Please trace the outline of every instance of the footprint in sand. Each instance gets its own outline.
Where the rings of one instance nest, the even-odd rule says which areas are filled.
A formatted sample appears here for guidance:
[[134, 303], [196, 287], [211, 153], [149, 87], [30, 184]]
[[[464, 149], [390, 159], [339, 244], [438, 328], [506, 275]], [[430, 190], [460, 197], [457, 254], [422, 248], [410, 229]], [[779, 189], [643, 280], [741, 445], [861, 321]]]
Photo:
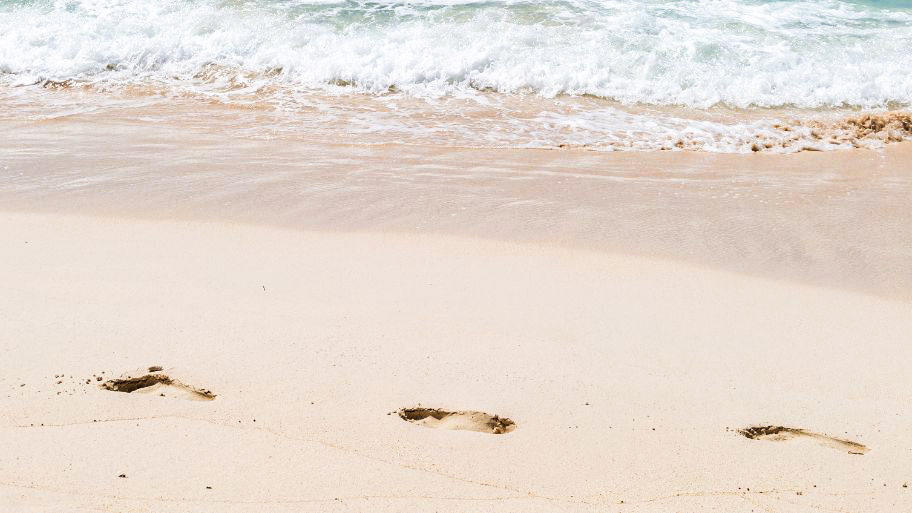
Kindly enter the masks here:
[[453, 412], [440, 409], [435, 409], [418, 407], [401, 409], [398, 413], [399, 417], [406, 421], [427, 427], [442, 429], [459, 430], [467, 430], [493, 434], [502, 434], [507, 433], [515, 429], [516, 425], [511, 419], [476, 411], [457, 411]]
[[740, 434], [752, 440], [785, 441], [800, 438], [808, 438], [816, 441], [826, 446], [838, 449], [846, 450], [851, 454], [855, 454], [860, 455], [866, 453], [869, 449], [864, 445], [853, 441], [833, 437], [823, 434], [808, 431], [798, 428], [792, 428], [780, 426], [754, 426], [738, 430]]
[[164, 397], [166, 391], [174, 396], [192, 400], [214, 400], [217, 395], [206, 389], [201, 389], [188, 385], [170, 377], [162, 372], [162, 367], [158, 366], [148, 367], [147, 373], [141, 373], [142, 375], [135, 377], [128, 375], [122, 378], [109, 380], [99, 385], [105, 390], [128, 393], [157, 393]]

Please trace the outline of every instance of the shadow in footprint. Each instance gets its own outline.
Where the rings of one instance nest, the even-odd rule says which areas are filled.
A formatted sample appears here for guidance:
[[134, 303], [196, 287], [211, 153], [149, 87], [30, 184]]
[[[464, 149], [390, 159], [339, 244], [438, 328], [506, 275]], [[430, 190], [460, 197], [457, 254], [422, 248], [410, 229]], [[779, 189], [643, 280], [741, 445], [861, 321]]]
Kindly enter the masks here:
[[507, 433], [515, 429], [516, 425], [511, 419], [476, 411], [448, 411], [440, 409], [435, 409], [418, 407], [401, 409], [398, 413], [399, 417], [406, 421], [427, 427], [442, 429], [461, 430], [466, 430], [492, 434], [502, 434]]
[[161, 373], [162, 367], [154, 366], [148, 369], [149, 373], [137, 377], [127, 376], [123, 378], [109, 380], [99, 385], [105, 390], [128, 393], [138, 392], [147, 393], [159, 392], [161, 396], [165, 394], [161, 389], [168, 388], [177, 395], [184, 398], [194, 400], [214, 400], [217, 395], [206, 389], [200, 389], [181, 382]]
[[846, 450], [851, 454], [855, 454], [860, 455], [866, 453], [869, 449], [865, 445], [852, 441], [833, 437], [823, 434], [808, 431], [798, 428], [792, 428], [781, 426], [754, 426], [738, 430], [740, 434], [752, 440], [785, 441], [798, 438], [809, 438], [829, 447]]

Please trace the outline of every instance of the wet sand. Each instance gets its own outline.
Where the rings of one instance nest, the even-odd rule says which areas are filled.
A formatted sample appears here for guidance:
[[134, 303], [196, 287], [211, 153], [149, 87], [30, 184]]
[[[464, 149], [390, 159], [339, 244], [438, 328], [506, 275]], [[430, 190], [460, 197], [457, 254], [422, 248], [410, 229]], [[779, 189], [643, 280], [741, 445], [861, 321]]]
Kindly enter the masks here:
[[155, 219], [228, 221], [322, 231], [416, 233], [488, 238], [662, 258], [747, 274], [867, 293], [912, 301], [912, 211], [907, 206], [912, 193], [912, 143], [893, 144], [882, 150], [807, 152], [791, 155], [740, 155], [687, 152], [606, 153], [581, 150], [517, 150], [489, 148], [440, 148], [406, 145], [359, 145], [356, 138], [330, 143], [301, 140], [247, 138], [227, 135], [238, 128], [238, 112], [215, 107], [195, 113], [197, 123], [148, 122], [145, 111], [74, 114], [48, 120], [3, 123], [0, 127], [0, 204], [4, 210], [81, 213]]
[[440, 149], [416, 146], [371, 146], [225, 137], [214, 115], [208, 128], [73, 116], [52, 121], [8, 123], [0, 128], [0, 393], [0, 510], [21, 512], [148, 511], [643, 511], [900, 512], [912, 499], [908, 363], [912, 358], [912, 233], [908, 230], [912, 148], [901, 143], [880, 151], [731, 156], [688, 153], [610, 154], [571, 150]]

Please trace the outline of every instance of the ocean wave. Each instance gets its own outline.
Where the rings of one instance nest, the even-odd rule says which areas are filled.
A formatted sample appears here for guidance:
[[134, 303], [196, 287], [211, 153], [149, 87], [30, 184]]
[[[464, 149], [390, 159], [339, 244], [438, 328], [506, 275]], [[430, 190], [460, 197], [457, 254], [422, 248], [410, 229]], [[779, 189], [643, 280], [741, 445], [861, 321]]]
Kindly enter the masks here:
[[912, 10], [873, 2], [717, 0], [625, 1], [608, 0], [360, 2], [356, 1], [87, 0], [0, 1], [0, 84], [15, 85], [89, 83], [101, 89], [152, 83], [202, 94], [257, 93], [291, 103], [298, 93], [312, 91], [387, 94], [393, 92], [428, 98], [469, 96], [484, 92], [537, 95], [542, 97], [593, 96], [628, 104], [710, 107], [907, 108], [912, 102]]

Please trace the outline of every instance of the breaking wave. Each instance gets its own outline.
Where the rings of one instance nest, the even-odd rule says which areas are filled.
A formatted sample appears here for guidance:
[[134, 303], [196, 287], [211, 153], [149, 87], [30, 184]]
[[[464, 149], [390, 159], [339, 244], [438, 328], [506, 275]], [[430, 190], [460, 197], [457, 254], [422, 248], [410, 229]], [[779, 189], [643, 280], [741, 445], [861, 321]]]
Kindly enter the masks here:
[[[224, 103], [256, 103], [287, 112], [334, 109], [329, 98], [347, 95], [420, 98], [432, 113], [452, 99], [468, 99], [491, 109], [491, 125], [466, 137], [478, 144], [505, 144], [525, 146], [581, 146], [599, 149], [697, 149], [713, 151], [790, 151], [879, 145], [909, 138], [907, 111], [912, 104], [912, 11], [901, 2], [820, 0], [486, 0], [351, 1], [345, 0], [0, 0], [0, 88], [60, 89], [77, 86], [108, 93], [147, 88], [173, 95], [212, 98]], [[506, 123], [497, 119], [514, 115], [505, 96], [561, 101], [565, 98], [604, 100], [591, 108], [552, 108], [536, 102], [537, 113]], [[744, 119], [725, 121], [695, 113], [709, 110], [750, 111]], [[637, 113], [639, 107], [673, 109], [651, 114]], [[798, 111], [794, 119], [782, 121], [781, 110]], [[459, 118], [459, 113], [440, 111], [442, 117]]]

